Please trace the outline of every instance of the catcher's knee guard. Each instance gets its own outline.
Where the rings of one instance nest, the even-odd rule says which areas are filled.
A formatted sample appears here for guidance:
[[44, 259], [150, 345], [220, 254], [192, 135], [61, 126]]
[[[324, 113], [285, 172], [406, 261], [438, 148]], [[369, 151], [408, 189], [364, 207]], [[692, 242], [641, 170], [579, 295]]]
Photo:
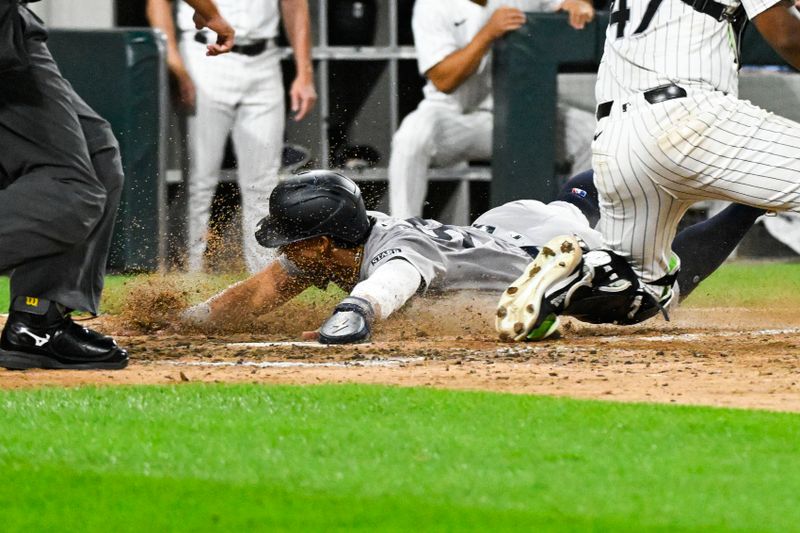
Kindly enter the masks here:
[[563, 314], [591, 323], [610, 323], [622, 325], [636, 324], [655, 316], [660, 310], [669, 319], [664, 309], [669, 304], [673, 294], [671, 288], [678, 270], [652, 284], [666, 287], [659, 299], [645, 289], [630, 265], [625, 259], [612, 251], [604, 250], [596, 250], [585, 253], [582, 268], [583, 280], [572, 294], [563, 310]]

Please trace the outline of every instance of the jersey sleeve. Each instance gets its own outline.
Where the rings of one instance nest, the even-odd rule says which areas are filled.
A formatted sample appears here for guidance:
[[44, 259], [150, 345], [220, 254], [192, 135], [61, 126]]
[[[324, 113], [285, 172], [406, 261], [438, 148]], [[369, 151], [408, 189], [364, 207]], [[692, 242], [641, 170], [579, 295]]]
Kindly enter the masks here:
[[785, 0], [742, 0], [742, 4], [749, 19], [752, 19], [764, 11]]
[[365, 249], [365, 254], [362, 265], [361, 275], [362, 279], [367, 279], [380, 267], [390, 261], [401, 259], [406, 261], [416, 269], [422, 278], [426, 290], [436, 278], [443, 275], [445, 270], [445, 260], [442, 253], [434, 243], [424, 235], [417, 231], [401, 226], [395, 226], [386, 232], [375, 242], [369, 242], [370, 246]]
[[412, 25], [419, 72], [423, 75], [429, 70], [448, 56], [459, 49], [456, 39], [445, 11], [441, 5], [441, 0], [418, 0], [413, 12]]

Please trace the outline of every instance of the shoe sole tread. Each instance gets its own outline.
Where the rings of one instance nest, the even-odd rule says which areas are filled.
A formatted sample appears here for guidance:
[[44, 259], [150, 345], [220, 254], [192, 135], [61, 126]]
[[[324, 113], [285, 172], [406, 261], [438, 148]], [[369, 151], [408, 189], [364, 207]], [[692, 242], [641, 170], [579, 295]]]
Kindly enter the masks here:
[[[524, 341], [530, 333], [542, 325], [548, 317], [539, 317], [542, 299], [551, 287], [569, 276], [579, 264], [582, 258], [582, 253], [579, 242], [572, 236], [559, 236], [548, 242], [536, 258], [526, 268], [522, 275], [510, 285], [500, 298], [496, 314], [495, 327], [502, 340]], [[555, 317], [552, 325], [537, 338], [527, 340], [542, 340], [552, 335], [558, 330], [559, 319]]]

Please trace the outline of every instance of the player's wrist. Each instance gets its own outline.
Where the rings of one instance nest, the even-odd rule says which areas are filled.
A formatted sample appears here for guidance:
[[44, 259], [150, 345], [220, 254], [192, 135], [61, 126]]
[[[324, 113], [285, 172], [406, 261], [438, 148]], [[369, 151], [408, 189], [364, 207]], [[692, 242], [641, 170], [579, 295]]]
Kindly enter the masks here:
[[369, 339], [371, 332], [371, 327], [375, 317], [375, 311], [369, 301], [360, 297], [348, 296], [337, 305], [332, 315], [319, 329], [319, 342], [325, 344], [342, 344], [365, 341]]
[[305, 84], [312, 83], [314, 82], [314, 73], [313, 66], [310, 62], [308, 63], [296, 63], [296, 73], [295, 80]]

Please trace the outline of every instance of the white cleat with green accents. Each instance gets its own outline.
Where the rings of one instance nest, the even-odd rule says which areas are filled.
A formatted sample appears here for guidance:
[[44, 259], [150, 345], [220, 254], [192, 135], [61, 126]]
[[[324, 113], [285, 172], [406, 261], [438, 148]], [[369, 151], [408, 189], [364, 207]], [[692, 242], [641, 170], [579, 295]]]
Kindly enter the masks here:
[[575, 284], [581, 276], [581, 265], [583, 254], [579, 241], [574, 236], [561, 236], [550, 240], [541, 250], [533, 262], [527, 267], [522, 275], [505, 290], [500, 299], [496, 314], [495, 327], [502, 341], [538, 341], [550, 337], [558, 330], [559, 322], [558, 315], [549, 300], [560, 291]]

